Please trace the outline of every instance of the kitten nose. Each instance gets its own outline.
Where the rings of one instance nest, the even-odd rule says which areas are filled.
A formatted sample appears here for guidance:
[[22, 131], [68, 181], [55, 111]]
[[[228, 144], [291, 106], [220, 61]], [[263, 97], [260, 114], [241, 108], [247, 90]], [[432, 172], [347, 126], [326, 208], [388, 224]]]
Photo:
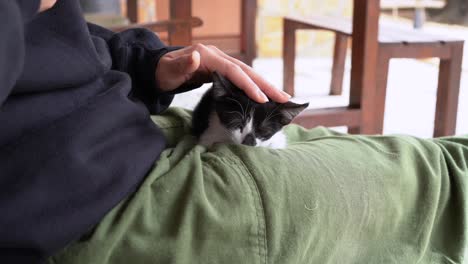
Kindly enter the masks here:
[[254, 146], [256, 145], [256, 141], [255, 137], [252, 133], [247, 135], [246, 136], [242, 142], [242, 144], [250, 146]]

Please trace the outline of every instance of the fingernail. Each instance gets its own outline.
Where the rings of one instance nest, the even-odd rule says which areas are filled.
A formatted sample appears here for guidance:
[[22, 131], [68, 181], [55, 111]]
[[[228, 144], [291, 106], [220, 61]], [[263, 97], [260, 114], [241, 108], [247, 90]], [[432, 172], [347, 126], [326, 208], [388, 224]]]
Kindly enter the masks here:
[[191, 55], [192, 62], [198, 59], [199, 61], [200, 56], [201, 56], [199, 52], [197, 51], [193, 51]]
[[260, 97], [261, 97], [262, 101], [263, 102], [267, 102], [269, 101], [265, 94], [260, 90], [257, 91], [257, 92]]
[[281, 93], [289, 99], [292, 98], [290, 97], [292, 96], [287, 93], [283, 91], [280, 91]]

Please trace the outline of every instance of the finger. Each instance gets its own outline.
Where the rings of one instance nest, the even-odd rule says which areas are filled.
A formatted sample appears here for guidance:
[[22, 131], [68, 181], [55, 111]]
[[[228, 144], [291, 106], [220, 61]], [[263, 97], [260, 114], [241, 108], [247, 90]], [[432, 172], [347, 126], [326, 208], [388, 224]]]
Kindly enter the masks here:
[[[193, 74], [197, 71], [200, 66], [200, 54], [195, 51], [194, 52], [184, 55], [177, 57], [167, 58], [164, 60], [165, 64], [165, 76], [167, 80], [164, 84], [166, 88], [170, 89], [174, 89], [178, 87], [192, 78]], [[162, 66], [158, 66], [157, 70], [161, 70]]]
[[193, 73], [199, 68], [200, 64], [200, 54], [198, 51], [194, 51], [190, 53], [179, 57], [175, 60], [175, 67], [177, 67], [176, 71], [174, 72], [177, 72], [183, 75], [191, 74]]
[[236, 59], [231, 57], [223, 52], [217, 48], [213, 46], [211, 46], [216, 52], [218, 54], [224, 58], [237, 65], [253, 80], [264, 93], [274, 101], [278, 102], [283, 103], [287, 102], [291, 97], [291, 96], [283, 91], [276, 88], [270, 83], [262, 77], [249, 66], [242, 62]]
[[257, 85], [239, 66], [225, 59], [220, 57], [219, 59], [224, 60], [222, 63], [226, 66], [219, 68], [222, 69], [220, 73], [230, 80], [232, 82], [239, 88], [245, 92], [250, 98], [260, 103], [264, 103], [268, 101], [268, 98], [263, 93]]
[[194, 51], [202, 52], [202, 51], [207, 49], [205, 45], [201, 44], [196, 44], [189, 46], [179, 49], [169, 52], [170, 56], [175, 58], [178, 57], [192, 53]]
[[168, 53], [167, 54], [167, 55], [171, 55], [171, 58], [176, 58], [190, 53], [194, 50], [193, 46], [190, 46], [186, 47], [172, 51]]
[[254, 81], [237, 65], [226, 59], [218, 54], [214, 50], [202, 45], [198, 47], [202, 55], [200, 68], [204, 68], [208, 72], [218, 71], [219, 73], [223, 75], [231, 81], [235, 85], [240, 89], [244, 91], [250, 98], [260, 103], [268, 102], [268, 98], [262, 93], [260, 89]]
[[[217, 71], [219, 72], [233, 82], [236, 86], [242, 90], [251, 98], [260, 103], [268, 102], [268, 99], [253, 80], [237, 65], [221, 56], [216, 52], [202, 44], [197, 44], [190, 47], [175, 51], [174, 50], [174, 55], [185, 54], [188, 52], [197, 51], [200, 56], [200, 63], [197, 69], [203, 68], [209, 72]], [[188, 80], [191, 76], [189, 75], [185, 75]], [[188, 55], [182, 55], [183, 57]]]

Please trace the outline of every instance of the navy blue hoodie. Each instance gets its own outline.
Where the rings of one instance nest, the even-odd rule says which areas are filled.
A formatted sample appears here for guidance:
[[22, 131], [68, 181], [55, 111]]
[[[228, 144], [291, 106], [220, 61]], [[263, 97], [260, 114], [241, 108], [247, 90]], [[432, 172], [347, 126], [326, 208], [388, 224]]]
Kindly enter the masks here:
[[172, 49], [167, 47], [151, 32], [141, 29], [135, 29], [117, 34], [95, 25], [87, 24], [84, 20], [77, 0], [59, 0], [53, 8], [38, 14], [39, 0], [0, 0], [0, 263], [39, 263], [71, 241], [78, 238], [89, 230], [116, 204], [135, 190], [152, 167], [165, 146], [165, 141], [161, 132], [150, 119], [150, 114], [156, 114], [166, 109], [172, 100], [172, 95], [160, 93], [155, 83], [155, 68], [160, 57]]

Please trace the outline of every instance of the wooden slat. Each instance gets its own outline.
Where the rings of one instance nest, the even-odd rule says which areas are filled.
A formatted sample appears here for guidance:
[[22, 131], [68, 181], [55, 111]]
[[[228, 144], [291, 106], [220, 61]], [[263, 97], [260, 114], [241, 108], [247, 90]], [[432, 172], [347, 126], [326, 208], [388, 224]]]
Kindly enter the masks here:
[[463, 52], [463, 42], [460, 43], [452, 44], [451, 49], [452, 55], [450, 59], [442, 59], [440, 62], [439, 76], [437, 94], [436, 111], [435, 116], [434, 137], [455, 135], [459, 94], [461, 73]]
[[[177, 19], [190, 19], [192, 16], [192, 0], [170, 0], [170, 20]], [[192, 27], [177, 27], [169, 31], [169, 41], [171, 45], [178, 46], [189, 46], [192, 42]]]
[[379, 0], [354, 0], [353, 19], [352, 59], [350, 97], [350, 107], [361, 109], [361, 123], [359, 128], [350, 128], [349, 133], [356, 133], [371, 134], [375, 132], [374, 119], [374, 114], [375, 106], [374, 102], [376, 81], [376, 76], [378, 45], [379, 15], [380, 13]]
[[389, 64], [391, 58], [387, 53], [382, 51], [380, 45], [379, 50], [377, 69], [377, 78], [375, 98], [374, 103], [375, 103], [374, 126], [374, 132], [378, 134], [382, 134], [384, 126], [384, 119], [386, 100], [387, 84], [388, 80]]
[[357, 109], [353, 109], [346, 107], [336, 107], [334, 108], [314, 109], [310, 109], [306, 110], [293, 120], [293, 123], [300, 125], [306, 128], [312, 128], [318, 126], [325, 126], [329, 127], [340, 126], [356, 127], [360, 125], [361, 110]]
[[244, 62], [248, 65], [252, 66], [253, 59], [257, 56], [256, 51], [256, 26], [257, 4], [257, 0], [242, 0], [242, 5], [241, 34], [241, 52], [245, 54], [244, 57]]
[[384, 43], [395, 43], [399, 42], [406, 43], [431, 43], [444, 42], [457, 41], [461, 39], [444, 35], [440, 35], [429, 33], [424, 31], [407, 28], [400, 27], [393, 24], [385, 23], [381, 23], [379, 31], [379, 42]]
[[341, 34], [335, 34], [335, 41], [333, 59], [332, 73], [330, 87], [330, 95], [341, 95], [342, 91], [344, 71], [345, 67], [346, 56], [348, 44], [349, 37], [345, 35]]
[[127, 16], [131, 23], [137, 23], [138, 21], [138, 0], [127, 0]]
[[[412, 58], [416, 59], [429, 58], [437, 57], [443, 59], [451, 57], [450, 44], [434, 43], [413, 43], [409, 45], [401, 43], [393, 44], [395, 43], [381, 43], [379, 47], [380, 51], [386, 53], [389, 57], [394, 58]], [[457, 41], [453, 43], [458, 43]]]
[[109, 29], [117, 32], [132, 28], [146, 28], [154, 32], [163, 32], [168, 31], [173, 28], [177, 28], [180, 27], [185, 28], [190, 27], [188, 28], [198, 27], [202, 25], [203, 23], [201, 19], [195, 17], [188, 19], [178, 19], [161, 21], [145, 23], [130, 24], [130, 25], [118, 27], [113, 27]]
[[297, 28], [307, 29], [308, 28], [319, 29], [337, 32], [346, 35], [351, 36], [352, 30], [351, 20], [345, 18], [337, 17], [315, 16], [310, 17], [306, 18], [297, 16], [285, 16], [284, 19], [291, 23], [295, 23]]
[[[459, 38], [428, 33], [424, 31], [401, 27], [387, 22], [388, 23], [380, 23], [379, 34], [378, 38], [380, 43], [427, 43], [442, 42], [459, 41]], [[306, 18], [293, 16], [287, 16], [283, 19], [291, 24], [294, 23], [294, 27], [300, 29], [312, 29], [332, 31], [338, 33], [349, 36], [352, 36], [352, 21], [349, 19], [341, 17], [333, 17], [315, 16]]]
[[292, 96], [296, 95], [295, 94], [294, 84], [295, 72], [295, 58], [296, 50], [295, 52], [296, 46], [296, 31], [298, 24], [289, 20], [284, 19], [283, 24], [283, 83], [283, 90]]

